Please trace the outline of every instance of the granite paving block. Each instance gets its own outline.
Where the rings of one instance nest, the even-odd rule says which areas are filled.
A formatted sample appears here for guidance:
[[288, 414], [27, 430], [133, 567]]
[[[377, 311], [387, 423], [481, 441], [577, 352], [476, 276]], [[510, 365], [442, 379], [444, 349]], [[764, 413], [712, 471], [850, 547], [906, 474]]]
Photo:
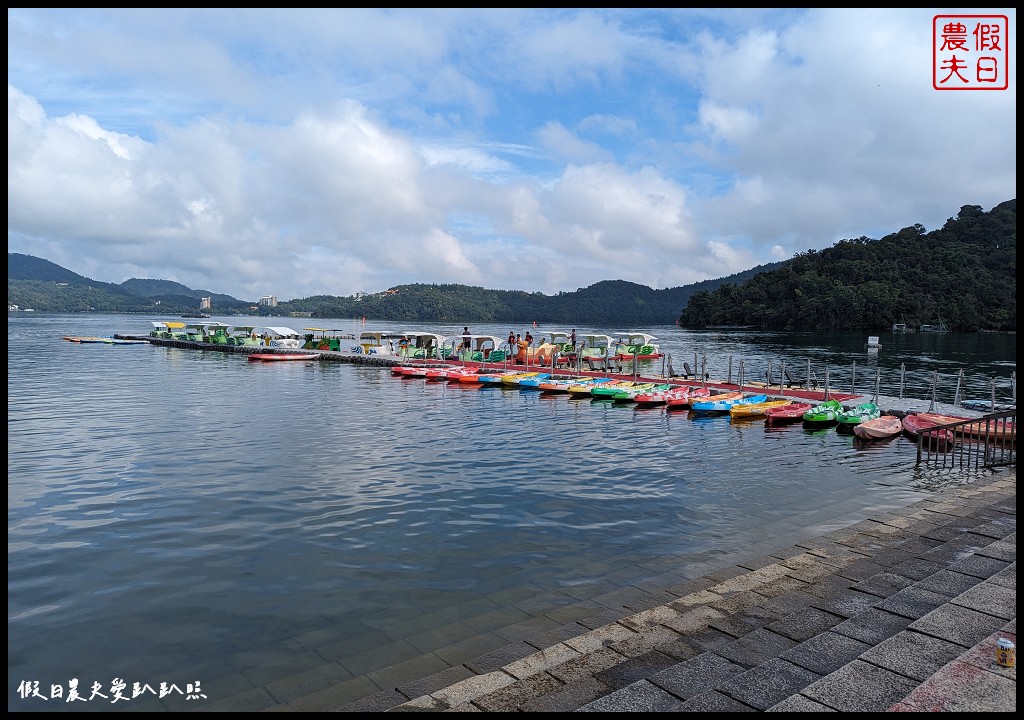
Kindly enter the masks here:
[[919, 618], [948, 601], [949, 597], [913, 586], [912, 586], [876, 603], [875, 608], [900, 615], [913, 619]]
[[1015, 628], [1011, 631], [1003, 629], [989, 636], [959, 656], [958, 661], [971, 664], [979, 668], [999, 675], [1015, 682], [1016, 678], [1016, 664], [1008, 667], [999, 665], [997, 661], [997, 640], [1004, 637], [1015, 644], [1017, 643]]
[[516, 711], [522, 703], [557, 690], [564, 687], [564, 683], [545, 673], [539, 673], [484, 694], [478, 696], [472, 700], [472, 704], [487, 712], [507, 712]]
[[728, 644], [714, 649], [715, 653], [729, 660], [745, 667], [750, 668], [775, 657], [796, 645], [795, 641], [763, 628], [750, 633]]
[[498, 669], [510, 663], [537, 652], [537, 648], [525, 642], [512, 643], [475, 658], [465, 663], [466, 667], [478, 674], [484, 674]]
[[980, 578], [987, 578], [997, 573], [1002, 570], [1009, 564], [1008, 561], [1000, 560], [976, 554], [959, 560], [949, 565], [948, 569], [966, 574], [973, 575]]
[[777, 620], [779, 616], [778, 612], [765, 608], [751, 607], [744, 611], [728, 613], [723, 617], [713, 619], [708, 626], [736, 637], [740, 637]]
[[1015, 588], [1008, 588], [987, 581], [964, 592], [952, 599], [952, 603], [1002, 618], [1007, 619], [1016, 616]]
[[946, 565], [938, 562], [916, 558], [909, 558], [886, 566], [893, 572], [908, 577], [912, 579], [921, 580], [941, 570], [946, 569]]
[[409, 699], [428, 694], [471, 677], [474, 673], [464, 666], [459, 665], [403, 683], [397, 686], [397, 690]]
[[629, 657], [636, 657], [650, 651], [666, 647], [670, 648], [675, 647], [679, 644], [685, 647], [683, 637], [678, 633], [664, 626], [657, 626], [615, 643], [610, 647], [622, 655]]
[[861, 581], [885, 571], [886, 567], [878, 563], [871, 559], [862, 558], [838, 570], [837, 574], [841, 577], [854, 581]]
[[565, 662], [548, 668], [546, 672], [565, 683], [573, 683], [585, 677], [590, 676], [626, 661], [628, 658], [616, 652], [610, 648], [601, 648], [596, 650], [580, 655]]
[[670, 694], [646, 681], [641, 680], [622, 688], [580, 707], [578, 712], [668, 712], [679, 711], [682, 705], [681, 701]]
[[756, 712], [757, 710], [717, 691], [709, 691], [696, 696], [684, 702], [678, 710], [684, 712]]
[[538, 649], [541, 649], [588, 632], [589, 628], [575, 622], [563, 624], [551, 629], [525, 639], [525, 642]]
[[980, 578], [944, 569], [916, 582], [915, 587], [944, 595], [948, 597], [954, 597], [974, 586], [981, 582]]
[[646, 679], [660, 671], [672, 666], [676, 663], [675, 659], [656, 651], [652, 651], [630, 659], [595, 674], [595, 678], [608, 685], [618, 689], [642, 679]]
[[809, 699], [801, 695], [794, 695], [771, 707], [764, 712], [837, 712], [836, 710], [820, 703]]
[[579, 652], [565, 644], [559, 644], [539, 651], [503, 666], [503, 670], [517, 679], [522, 679], [564, 663], [579, 656]]
[[1001, 540], [986, 546], [984, 549], [979, 550], [977, 554], [988, 558], [1010, 562], [1016, 561], [1016, 548], [1015, 541]]
[[775, 658], [745, 672], [717, 684], [715, 690], [743, 703], [763, 711], [804, 688], [820, 678], [818, 674], [783, 660]]
[[955, 659], [963, 652], [964, 648], [960, 645], [909, 630], [900, 633], [867, 650], [861, 655], [860, 659], [919, 681], [923, 681], [947, 663]]
[[786, 637], [797, 642], [801, 642], [813, 637], [846, 620], [843, 616], [825, 612], [816, 608], [810, 607], [793, 613], [767, 625], [767, 629]]
[[[958, 661], [954, 661], [946, 666], [937, 674], [908, 694], [903, 701], [894, 706], [892, 710], [927, 712], [1009, 712], [1015, 711], [1016, 685], [1014, 681]], [[1007, 707], [1012, 702], [1014, 707]]]
[[583, 677], [555, 691], [529, 700], [521, 705], [520, 710], [524, 712], [571, 712], [589, 703], [614, 691], [612, 688], [591, 677]]
[[916, 583], [913, 579], [890, 572], [879, 572], [862, 580], [853, 586], [853, 590], [885, 598]]
[[947, 604], [938, 608], [910, 624], [908, 629], [945, 639], [969, 648], [1000, 628], [1003, 624], [1003, 620], [987, 614], [952, 604]]
[[478, 675], [471, 677], [447, 687], [431, 693], [430, 697], [439, 702], [446, 707], [455, 707], [462, 704], [468, 703], [481, 696], [512, 684], [517, 680], [510, 675], [499, 670], [482, 675]]
[[729, 661], [711, 652], [705, 652], [686, 661], [678, 663], [649, 677], [650, 682], [685, 700], [704, 692], [710, 687], [715, 687], [730, 677], [745, 672], [743, 666]]
[[490, 633], [484, 633], [473, 638], [467, 639], [435, 650], [434, 654], [441, 658], [451, 666], [460, 665], [487, 654], [499, 651], [509, 645], [508, 641], [501, 637]]
[[836, 589], [821, 596], [811, 604], [814, 608], [849, 619], [879, 604], [879, 598], [874, 595], [850, 589]]
[[904, 616], [872, 608], [835, 626], [833, 631], [871, 645], [876, 644], [889, 637], [905, 629], [914, 620]]
[[994, 583], [1004, 587], [1016, 588], [1016, 563], [1014, 562], [1005, 568], [987, 579], [987, 582]]
[[330, 709], [340, 712], [384, 712], [411, 699], [412, 698], [394, 689], [379, 691], [370, 695], [364, 696], [356, 700], [345, 702]]
[[816, 681], [802, 690], [802, 695], [842, 712], [882, 712], [909, 694], [919, 684], [913, 680], [863, 661], [855, 660], [836, 671]]
[[822, 676], [832, 672], [859, 657], [870, 645], [832, 631], [827, 631], [805, 641], [778, 656], [782, 659], [805, 668]]

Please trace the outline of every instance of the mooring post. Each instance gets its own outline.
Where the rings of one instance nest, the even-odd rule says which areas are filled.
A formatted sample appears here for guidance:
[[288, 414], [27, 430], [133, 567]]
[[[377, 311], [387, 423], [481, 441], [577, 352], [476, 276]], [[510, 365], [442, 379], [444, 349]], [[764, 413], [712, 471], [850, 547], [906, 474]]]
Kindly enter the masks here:
[[872, 397], [871, 402], [876, 404], [879, 402], [880, 380], [880, 368], [876, 368], [876, 377], [874, 393]]
[[905, 363], [901, 363], [900, 388], [899, 397], [902, 401], [904, 395], [905, 379]]
[[[727, 381], [731, 386], [732, 382], [732, 373], [733, 359], [732, 355], [729, 355], [728, 364], [728, 377]], [[740, 364], [741, 369], [743, 361], [741, 359]]]
[[702, 359], [701, 374], [702, 382], [702, 386], [706, 387], [707, 374], [706, 370], [707, 362], [706, 354]]
[[781, 361], [780, 373], [779, 394], [782, 395], [784, 394], [785, 370], [785, 360]]
[[856, 395], [855, 387], [856, 373], [856, 361], [853, 361], [852, 365], [851, 376], [851, 394]]
[[956, 388], [953, 403], [954, 406], [960, 406], [961, 402], [961, 394], [962, 384], [964, 376], [964, 372], [962, 368], [959, 370]]

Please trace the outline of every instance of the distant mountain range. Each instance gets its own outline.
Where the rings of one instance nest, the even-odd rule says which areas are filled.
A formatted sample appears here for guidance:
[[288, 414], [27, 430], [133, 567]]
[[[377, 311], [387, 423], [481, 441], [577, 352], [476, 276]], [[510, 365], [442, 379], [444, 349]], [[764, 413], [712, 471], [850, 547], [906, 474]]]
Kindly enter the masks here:
[[117, 285], [93, 280], [44, 259], [24, 254], [8, 253], [8, 304], [43, 312], [107, 312], [177, 314], [196, 313], [201, 298], [211, 297], [211, 312], [220, 315], [251, 314], [286, 316], [290, 314], [329, 318], [370, 317], [382, 320], [496, 322], [510, 321], [569, 322], [580, 324], [673, 324], [693, 293], [713, 290], [725, 283], [740, 283], [758, 274], [781, 267], [784, 263], [772, 263], [723, 278], [660, 291], [627, 281], [603, 281], [576, 291], [550, 296], [522, 291], [506, 291], [459, 285], [414, 284], [392, 287], [383, 292], [353, 297], [320, 296], [281, 302], [274, 309], [207, 290], [194, 289], [170, 280], [132, 278]]

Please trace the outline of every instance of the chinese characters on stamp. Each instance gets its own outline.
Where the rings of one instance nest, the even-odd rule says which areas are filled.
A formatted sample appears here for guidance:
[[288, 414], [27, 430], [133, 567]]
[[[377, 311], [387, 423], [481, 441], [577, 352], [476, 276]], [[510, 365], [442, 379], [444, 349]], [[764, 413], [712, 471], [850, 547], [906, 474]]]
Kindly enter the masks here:
[[1004, 15], [935, 15], [933, 19], [933, 87], [937, 90], [1007, 90], [1009, 81], [1009, 32], [1008, 17]]

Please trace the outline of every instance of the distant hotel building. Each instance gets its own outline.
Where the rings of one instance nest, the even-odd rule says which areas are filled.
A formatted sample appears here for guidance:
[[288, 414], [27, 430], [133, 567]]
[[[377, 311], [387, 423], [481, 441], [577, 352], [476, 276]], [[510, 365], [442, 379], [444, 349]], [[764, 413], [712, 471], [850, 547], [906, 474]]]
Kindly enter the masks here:
[[202, 297], [200, 304], [200, 310], [206, 310], [211, 309], [212, 303], [212, 297]]
[[259, 299], [258, 304], [262, 306], [276, 307], [278, 304], [278, 300], [276, 296], [268, 295], [270, 296], [264, 296]]

